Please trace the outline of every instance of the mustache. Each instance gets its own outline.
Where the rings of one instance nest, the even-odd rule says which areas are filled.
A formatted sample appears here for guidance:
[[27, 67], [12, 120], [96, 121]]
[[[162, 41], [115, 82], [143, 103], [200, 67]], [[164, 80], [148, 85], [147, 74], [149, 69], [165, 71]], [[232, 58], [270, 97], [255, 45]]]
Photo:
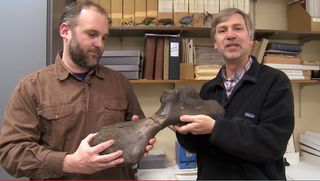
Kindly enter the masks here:
[[240, 46], [240, 43], [234, 42], [227, 42], [225, 45], [225, 47], [236, 46]]
[[100, 54], [104, 51], [102, 49], [98, 48], [91, 48], [93, 49], [89, 49], [89, 52], [98, 53], [96, 54]]

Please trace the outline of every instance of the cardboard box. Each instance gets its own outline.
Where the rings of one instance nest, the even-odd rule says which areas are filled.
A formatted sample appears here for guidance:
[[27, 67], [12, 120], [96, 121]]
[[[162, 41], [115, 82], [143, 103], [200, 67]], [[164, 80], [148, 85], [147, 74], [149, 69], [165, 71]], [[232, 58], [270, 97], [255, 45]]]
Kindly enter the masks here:
[[100, 4], [106, 11], [108, 16], [110, 17], [111, 15], [111, 0], [100, 0]]
[[[308, 12], [304, 11], [306, 10], [299, 4], [297, 3], [288, 6], [287, 14], [288, 22], [288, 30], [295, 31], [320, 31], [320, 25], [319, 18], [314, 18], [310, 16]], [[318, 20], [318, 21], [315, 20], [319, 19]]]
[[[134, 21], [135, 11], [135, 1], [131, 0], [123, 0], [123, 17], [121, 18], [126, 19], [132, 18]], [[143, 6], [142, 4], [141, 6]]]
[[183, 80], [193, 80], [194, 78], [194, 65], [190, 63], [180, 63], [180, 79]]
[[112, 26], [114, 27], [119, 26], [121, 25], [122, 17], [122, 1], [120, 0], [111, 0], [111, 12]]
[[157, 19], [158, 13], [158, 4], [157, 0], [147, 0], [147, 17], [153, 17]]
[[172, 19], [173, 21], [173, 0], [158, 0], [158, 20], [163, 19]]
[[146, 18], [147, 12], [147, 1], [145, 0], [135, 0], [135, 23], [142, 23], [145, 18]]

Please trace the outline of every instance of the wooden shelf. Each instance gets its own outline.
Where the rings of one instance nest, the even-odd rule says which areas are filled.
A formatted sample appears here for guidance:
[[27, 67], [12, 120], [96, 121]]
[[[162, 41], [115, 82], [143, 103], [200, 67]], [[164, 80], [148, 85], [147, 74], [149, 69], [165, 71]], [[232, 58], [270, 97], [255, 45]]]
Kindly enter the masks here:
[[[202, 84], [208, 81], [209, 80], [149, 80], [141, 79], [139, 80], [130, 80], [131, 83], [136, 84], [173, 84]], [[320, 83], [320, 81], [318, 80], [291, 80], [292, 83], [304, 83], [309, 84], [316, 83]]]
[[116, 36], [114, 37], [121, 36], [144, 36], [145, 33], [156, 33], [161, 34], [159, 33], [166, 34], [179, 34], [184, 37], [210, 37], [210, 27], [159, 27], [153, 26], [155, 27], [149, 27], [138, 26], [134, 27], [110, 27], [110, 36]]
[[[110, 36], [116, 36], [114, 37], [121, 36], [119, 37], [126, 36], [144, 36], [145, 33], [155, 33], [176, 34], [180, 34], [184, 37], [210, 37], [210, 33], [211, 29], [210, 27], [158, 27], [156, 26], [152, 27], [136, 26], [131, 27], [110, 27]], [[294, 39], [304, 42], [312, 40], [320, 40], [320, 31], [314, 32], [297, 31], [279, 30], [257, 29], [255, 32], [255, 36], [258, 40], [262, 38], [275, 39], [285, 39], [290, 40]]]
[[199, 84], [204, 83], [208, 80], [149, 80], [141, 79], [139, 80], [130, 80], [131, 83], [136, 84], [168, 84], [172, 83], [177, 84], [179, 83], [184, 84]]

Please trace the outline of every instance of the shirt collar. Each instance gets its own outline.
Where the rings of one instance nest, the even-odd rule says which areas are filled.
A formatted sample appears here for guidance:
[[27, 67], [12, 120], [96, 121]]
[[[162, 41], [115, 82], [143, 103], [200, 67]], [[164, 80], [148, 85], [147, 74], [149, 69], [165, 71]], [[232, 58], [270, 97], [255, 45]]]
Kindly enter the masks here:
[[[72, 74], [71, 72], [62, 61], [62, 51], [58, 53], [55, 59], [56, 69], [56, 77], [61, 81], [65, 80], [66, 79]], [[94, 75], [99, 78], [102, 79], [106, 78], [105, 77], [105, 74], [103, 73], [101, 65], [97, 65], [96, 67], [88, 72], [88, 75]]]
[[238, 81], [242, 78], [245, 73], [246, 72], [248, 71], [253, 61], [251, 57], [249, 57], [249, 61], [247, 62], [245, 66], [236, 72], [235, 73], [231, 78], [227, 78], [226, 75], [226, 67], [224, 64], [222, 68], [222, 73], [221, 75], [224, 81], [230, 81], [230, 82], [234, 81]]

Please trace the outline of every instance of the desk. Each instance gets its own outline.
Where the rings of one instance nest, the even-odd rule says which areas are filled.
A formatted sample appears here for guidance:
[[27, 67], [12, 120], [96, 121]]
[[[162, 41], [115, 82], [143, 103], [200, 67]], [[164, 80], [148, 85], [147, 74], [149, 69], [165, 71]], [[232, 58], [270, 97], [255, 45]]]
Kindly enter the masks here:
[[287, 167], [286, 166], [286, 170], [287, 180], [320, 180], [320, 166], [319, 162], [318, 164], [308, 160], [301, 158], [300, 162], [298, 164], [294, 164]]
[[184, 169], [187, 171], [180, 170], [176, 164], [172, 164], [167, 167], [162, 169], [138, 169], [138, 171], [137, 176], [138, 180], [196, 180], [197, 176], [196, 175], [196, 169]]
[[[167, 167], [162, 169], [139, 169], [137, 174], [138, 180], [196, 180], [196, 170], [192, 171], [187, 174], [178, 174], [181, 173], [179, 169], [176, 164], [172, 164]], [[286, 168], [287, 180], [320, 180], [320, 164], [317, 164], [307, 160], [304, 160], [302, 157], [300, 161], [298, 164], [294, 164], [287, 167]]]

